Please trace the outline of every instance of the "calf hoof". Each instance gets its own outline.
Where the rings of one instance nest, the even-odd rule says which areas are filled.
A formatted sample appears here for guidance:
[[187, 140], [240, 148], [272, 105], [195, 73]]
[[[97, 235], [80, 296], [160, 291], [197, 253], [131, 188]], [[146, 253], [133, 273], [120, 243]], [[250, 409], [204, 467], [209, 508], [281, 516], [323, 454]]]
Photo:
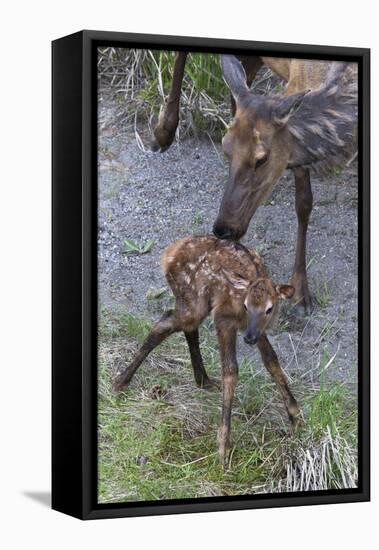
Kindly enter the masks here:
[[301, 413], [300, 411], [297, 415], [292, 417], [291, 419], [292, 429], [294, 434], [298, 433], [301, 429], [305, 427], [305, 423]]
[[126, 386], [123, 384], [116, 382], [114, 382], [112, 386], [112, 389], [113, 393], [117, 394], [123, 391], [123, 390]]
[[231, 454], [231, 449], [228, 447], [222, 450], [219, 447], [219, 458], [220, 464], [225, 472], [227, 470], [230, 468]]
[[225, 428], [220, 426], [218, 433], [218, 441], [219, 445], [218, 449], [219, 459], [222, 466], [224, 470], [228, 469], [230, 465], [231, 444], [229, 435], [225, 432]]
[[112, 385], [112, 389], [114, 393], [119, 393], [126, 389], [129, 384], [130, 380], [124, 378], [126, 377], [122, 375], [118, 376]]

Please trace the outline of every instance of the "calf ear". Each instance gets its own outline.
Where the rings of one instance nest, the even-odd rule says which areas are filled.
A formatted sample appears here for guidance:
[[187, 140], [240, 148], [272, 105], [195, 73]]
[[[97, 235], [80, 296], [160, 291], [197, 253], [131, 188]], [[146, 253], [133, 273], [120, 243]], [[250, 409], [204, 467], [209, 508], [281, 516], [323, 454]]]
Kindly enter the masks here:
[[246, 74], [244, 69], [241, 63], [235, 56], [231, 55], [221, 55], [221, 65], [223, 73], [224, 78], [232, 93], [234, 98], [237, 102], [250, 93], [249, 89], [246, 82]]
[[279, 104], [274, 110], [273, 117], [274, 123], [280, 126], [284, 126], [289, 120], [292, 115], [298, 110], [302, 103], [305, 96], [311, 90], [305, 90], [305, 91], [293, 94], [289, 96], [283, 98]]
[[286, 284], [282, 285], [276, 285], [275, 290], [279, 297], [283, 299], [289, 299], [293, 297], [295, 290], [294, 286], [289, 285]]
[[222, 269], [222, 271], [225, 277], [229, 284], [230, 284], [235, 288], [239, 290], [245, 290], [249, 287], [250, 281], [247, 280], [241, 276], [239, 274]]

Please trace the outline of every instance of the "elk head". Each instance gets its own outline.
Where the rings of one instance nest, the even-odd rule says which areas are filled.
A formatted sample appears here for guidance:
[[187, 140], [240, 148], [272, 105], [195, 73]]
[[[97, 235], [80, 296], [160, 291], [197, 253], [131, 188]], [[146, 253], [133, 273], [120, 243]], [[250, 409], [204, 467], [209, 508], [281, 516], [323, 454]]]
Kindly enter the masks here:
[[222, 55], [221, 60], [224, 77], [236, 102], [236, 114], [222, 142], [224, 152], [229, 161], [229, 179], [222, 200], [218, 216], [213, 228], [215, 236], [237, 240], [243, 236], [247, 230], [250, 221], [258, 206], [270, 193], [289, 163], [291, 152], [291, 135], [286, 126], [293, 113], [299, 108], [307, 91], [281, 97], [269, 97], [257, 96], [251, 93], [246, 83], [246, 74], [240, 61], [232, 55]]

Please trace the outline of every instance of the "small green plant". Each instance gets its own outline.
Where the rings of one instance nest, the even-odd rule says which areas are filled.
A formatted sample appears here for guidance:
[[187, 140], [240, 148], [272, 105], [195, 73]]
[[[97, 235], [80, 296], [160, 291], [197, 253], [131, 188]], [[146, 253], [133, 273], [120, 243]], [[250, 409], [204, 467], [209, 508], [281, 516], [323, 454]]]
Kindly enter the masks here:
[[146, 293], [146, 298], [149, 300], [155, 300], [159, 299], [167, 292], [167, 288], [165, 287], [161, 287], [163, 288], [150, 288]]
[[320, 307], [323, 309], [327, 308], [330, 302], [331, 294], [327, 281], [324, 281], [323, 283], [319, 285], [316, 291], [316, 299]]
[[193, 219], [193, 224], [196, 225], [201, 225], [203, 222], [203, 218], [201, 212], [200, 213], [199, 211], [195, 213]]
[[154, 240], [150, 239], [149, 239], [143, 244], [138, 243], [133, 240], [129, 239], [125, 239], [124, 242], [124, 251], [127, 255], [132, 254], [137, 254], [142, 255], [148, 253], [151, 249], [155, 242]]

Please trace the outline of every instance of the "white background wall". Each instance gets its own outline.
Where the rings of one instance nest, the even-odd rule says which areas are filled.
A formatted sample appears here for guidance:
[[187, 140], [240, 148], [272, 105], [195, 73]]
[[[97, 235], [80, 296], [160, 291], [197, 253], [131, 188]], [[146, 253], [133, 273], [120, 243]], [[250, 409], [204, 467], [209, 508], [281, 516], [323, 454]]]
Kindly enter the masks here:
[[[373, 548], [378, 529], [377, 471], [378, 467], [377, 438], [373, 432], [374, 457], [373, 470], [373, 503], [358, 504], [99, 521], [84, 523], [54, 512], [25, 493], [48, 493], [50, 480], [50, 104], [50, 41], [83, 28], [92, 29], [232, 38], [285, 42], [371, 47], [373, 76], [373, 178], [373, 353], [377, 355], [375, 338], [378, 304], [376, 286], [378, 263], [375, 251], [378, 235], [378, 192], [376, 188], [376, 152], [378, 148], [378, 36], [376, 3], [370, 0], [335, 2], [328, 0], [306, 1], [288, 0], [244, 1], [164, 0], [125, 1], [108, 0], [44, 2], [2, 2], [0, 109], [1, 167], [0, 223], [1, 255], [0, 317], [2, 325], [0, 388], [1, 423], [0, 428], [0, 507], [0, 539], [7, 539], [2, 548], [92, 548], [126, 547], [131, 548], [229, 548], [233, 547], [274, 548]], [[377, 378], [373, 359], [373, 426], [375, 430], [379, 402]]]

